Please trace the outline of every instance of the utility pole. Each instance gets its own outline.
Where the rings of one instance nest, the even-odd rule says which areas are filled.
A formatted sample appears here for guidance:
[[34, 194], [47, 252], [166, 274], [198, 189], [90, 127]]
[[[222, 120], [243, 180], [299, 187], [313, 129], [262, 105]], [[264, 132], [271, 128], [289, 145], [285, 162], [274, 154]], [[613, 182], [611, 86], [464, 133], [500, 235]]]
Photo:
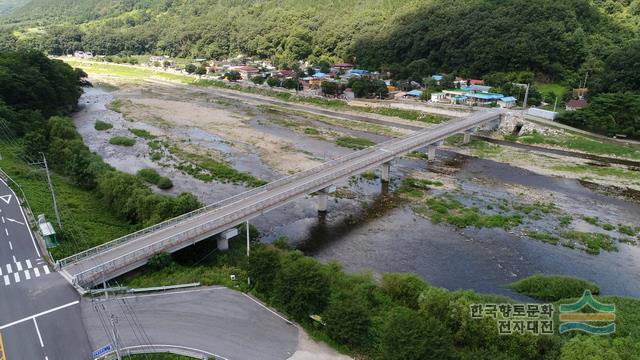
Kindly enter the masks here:
[[250, 255], [250, 238], [249, 223], [247, 219], [246, 224], [246, 256], [249, 257]]
[[530, 84], [527, 84], [526, 86], [526, 90], [524, 99], [523, 104], [524, 109], [526, 110], [527, 107], [528, 97], [529, 90]]
[[117, 330], [116, 326], [117, 320], [113, 314], [111, 314], [110, 319], [111, 324], [112, 328], [112, 336], [115, 348], [115, 349], [117, 360], [122, 360], [122, 356], [121, 358], [119, 343]]
[[43, 162], [45, 169], [49, 186], [52, 195], [54, 211], [57, 219], [57, 223], [58, 223], [60, 229], [63, 229], [58, 208], [55, 194], [52, 182], [50, 175], [46, 158], [44, 153], [39, 153], [41, 154], [43, 158]]

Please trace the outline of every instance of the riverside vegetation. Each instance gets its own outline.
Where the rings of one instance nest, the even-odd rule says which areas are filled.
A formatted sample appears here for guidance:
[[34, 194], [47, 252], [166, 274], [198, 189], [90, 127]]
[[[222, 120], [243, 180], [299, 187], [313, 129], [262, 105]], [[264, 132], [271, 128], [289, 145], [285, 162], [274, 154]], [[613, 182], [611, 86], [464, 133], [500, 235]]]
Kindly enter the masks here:
[[[57, 229], [62, 240], [60, 246], [52, 250], [52, 254], [57, 257], [67, 256], [110, 239], [101, 236], [88, 237], [96, 227], [93, 223], [100, 220], [115, 224], [113, 233], [124, 234], [133, 227], [147, 226], [198, 208], [202, 205], [193, 194], [182, 193], [175, 197], [153, 193], [140, 178], [113, 169], [98, 156], [90, 152], [75, 128], [71, 119], [63, 115], [74, 108], [85, 84], [83, 72], [57, 60], [51, 60], [39, 52], [0, 53], [0, 124], [3, 128], [4, 147], [10, 149], [14, 156], [2, 162], [11, 165], [5, 169], [21, 183], [30, 184], [34, 172], [23, 161], [38, 158], [40, 153], [46, 154], [50, 167], [64, 185], [55, 184], [68, 191], [59, 194], [60, 202], [70, 207], [81, 206], [86, 210], [94, 211], [90, 217], [64, 218], [64, 230]], [[31, 185], [25, 186], [27, 198], [31, 201], [36, 213], [52, 214], [45, 201], [49, 196], [41, 192], [46, 183], [36, 187], [39, 195], [30, 192]], [[88, 204], [78, 205], [80, 199], [86, 200]], [[78, 200], [65, 199], [66, 195]], [[105, 215], [104, 207], [110, 215]], [[69, 213], [79, 213], [70, 209]], [[17, 173], [10, 173], [15, 169]]]
[[[271, 245], [259, 244], [257, 230], [251, 228], [251, 256], [247, 258], [244, 238], [231, 239], [229, 252], [204, 251], [215, 244], [210, 239], [172, 255], [158, 255], [166, 260], [151, 262], [134, 276], [130, 275], [119, 279], [120, 283], [137, 287], [175, 284], [199, 281], [206, 285], [221, 284], [243, 291], [248, 291], [298, 322], [316, 339], [325, 341], [339, 350], [357, 358], [410, 360], [439, 359], [575, 359], [587, 347], [594, 359], [616, 359], [633, 360], [640, 350], [640, 328], [636, 318], [640, 310], [640, 300], [609, 296], [596, 298], [602, 302], [616, 304], [616, 333], [609, 337], [595, 337], [572, 334], [545, 336], [520, 335], [498, 336], [496, 320], [490, 319], [471, 319], [469, 306], [474, 303], [515, 303], [510, 299], [500, 296], [479, 294], [472, 291], [450, 291], [429, 285], [415, 275], [391, 273], [383, 274], [379, 281], [369, 273], [346, 274], [336, 262], [323, 264], [288, 247], [286, 239], [280, 238]], [[509, 285], [518, 291], [536, 298], [557, 301], [554, 305], [573, 302], [587, 287], [597, 294], [597, 285], [575, 278], [537, 275]], [[322, 323], [312, 320], [309, 315], [319, 315]], [[251, 277], [251, 286], [247, 286], [247, 277]], [[230, 280], [232, 274], [236, 276], [236, 281]]]

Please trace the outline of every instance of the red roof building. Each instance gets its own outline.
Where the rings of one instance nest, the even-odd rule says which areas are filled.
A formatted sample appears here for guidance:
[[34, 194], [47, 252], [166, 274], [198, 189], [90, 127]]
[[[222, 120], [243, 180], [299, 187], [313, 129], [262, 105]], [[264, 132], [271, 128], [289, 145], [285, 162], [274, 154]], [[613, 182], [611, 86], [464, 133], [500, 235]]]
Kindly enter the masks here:
[[469, 80], [470, 85], [485, 85], [485, 84], [484, 80], [470, 79], [472, 80]]
[[584, 108], [588, 106], [588, 102], [586, 100], [582, 99], [571, 99], [573, 100], [569, 100], [566, 104], [566, 110], [569, 111], [573, 111]]

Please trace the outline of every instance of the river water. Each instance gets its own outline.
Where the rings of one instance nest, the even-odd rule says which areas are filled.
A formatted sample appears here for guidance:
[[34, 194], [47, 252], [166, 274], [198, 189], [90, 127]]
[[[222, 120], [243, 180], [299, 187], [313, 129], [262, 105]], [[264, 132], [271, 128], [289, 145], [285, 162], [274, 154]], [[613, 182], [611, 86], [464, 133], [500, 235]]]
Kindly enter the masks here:
[[[433, 285], [450, 289], [471, 289], [482, 292], [502, 294], [516, 298], [524, 298], [503, 287], [508, 283], [536, 273], [572, 275], [594, 281], [600, 285], [602, 293], [640, 297], [640, 247], [619, 243], [617, 252], [603, 252], [597, 257], [578, 250], [548, 244], [524, 237], [513, 231], [468, 228], [460, 230], [444, 224], [436, 224], [414, 213], [409, 203], [389, 207], [389, 195], [382, 194], [379, 180], [352, 180], [336, 184], [353, 196], [332, 198], [326, 215], [318, 215], [312, 196], [293, 201], [252, 221], [262, 233], [262, 241], [270, 242], [280, 236], [286, 236], [292, 245], [321, 261], [337, 260], [350, 272], [370, 271], [377, 275], [383, 272], [410, 272], [420, 276]], [[615, 224], [619, 222], [639, 225], [640, 205], [596, 193], [584, 187], [577, 181], [540, 175], [502, 163], [440, 151], [435, 164], [429, 165], [430, 169], [452, 162], [457, 164], [453, 177], [462, 191], [481, 197], [503, 196], [503, 187], [516, 185], [552, 194], [558, 207], [566, 212], [594, 216]], [[212, 202], [243, 191], [241, 186], [226, 184], [207, 184], [168, 168], [159, 167], [142, 154], [149, 153], [143, 142], [132, 149], [116, 149], [109, 145], [105, 134], [96, 133], [92, 128], [96, 118], [103, 118], [115, 124], [108, 136], [129, 133], [124, 127], [128, 125], [119, 114], [107, 111], [104, 105], [114, 99], [101, 89], [92, 89], [80, 100], [84, 107], [75, 117], [76, 126], [91, 149], [104, 157], [106, 161], [120, 170], [134, 172], [143, 167], [156, 167], [162, 174], [173, 178], [175, 191], [191, 191], [205, 202]], [[229, 162], [239, 169], [267, 179], [272, 179], [277, 176], [256, 156], [246, 151], [236, 152], [226, 144], [226, 140], [197, 128], [175, 129], [200, 145], [225, 153]], [[330, 143], [308, 138], [276, 124], [270, 124], [260, 117], [249, 121], [250, 125], [267, 133], [284, 134], [318, 158], [329, 159], [349, 152]], [[427, 170], [425, 161], [398, 159], [392, 168], [392, 190], [407, 173]], [[574, 228], [581, 231], [602, 231], [577, 220]], [[383, 137], [369, 135], [372, 140], [381, 141]], [[150, 125], [136, 124], [140, 129]], [[346, 133], [353, 133], [345, 129], [338, 129]]]

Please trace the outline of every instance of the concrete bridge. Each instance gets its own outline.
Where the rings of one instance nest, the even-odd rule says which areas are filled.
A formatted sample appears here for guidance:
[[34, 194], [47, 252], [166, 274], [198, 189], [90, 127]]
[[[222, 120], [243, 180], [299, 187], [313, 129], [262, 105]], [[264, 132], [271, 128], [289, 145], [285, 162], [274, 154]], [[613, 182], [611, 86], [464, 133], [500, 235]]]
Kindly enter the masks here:
[[318, 211], [326, 211], [328, 191], [336, 182], [382, 165], [382, 181], [389, 181], [389, 168], [391, 160], [409, 152], [426, 147], [430, 160], [434, 157], [436, 148], [445, 138], [460, 133], [464, 134], [464, 143], [468, 142], [471, 133], [480, 128], [497, 127], [503, 114], [496, 110], [476, 113], [422, 130], [405, 137], [388, 141], [328, 162], [312, 169], [279, 179], [261, 187], [256, 188], [194, 211], [144, 229], [61, 260], [57, 264], [58, 269], [77, 286], [86, 288], [114, 278], [143, 265], [155, 254], [162, 252], [173, 252], [220, 233], [263, 214], [268, 211], [307, 194], [318, 193]]

